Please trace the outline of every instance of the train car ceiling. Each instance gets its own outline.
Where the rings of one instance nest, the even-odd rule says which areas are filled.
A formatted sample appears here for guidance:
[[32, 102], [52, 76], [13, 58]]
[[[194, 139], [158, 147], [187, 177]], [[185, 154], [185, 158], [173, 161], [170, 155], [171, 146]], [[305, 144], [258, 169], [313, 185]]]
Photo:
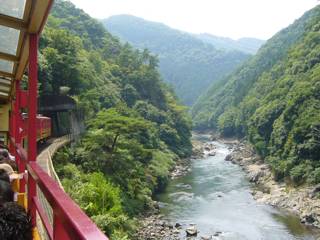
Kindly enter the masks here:
[[0, 9], [0, 104], [7, 102], [14, 96], [14, 80], [20, 80], [25, 72], [28, 61], [29, 51], [29, 34], [35, 34], [40, 33], [47, 19], [48, 12], [52, 3], [52, 0], [1, 0]]

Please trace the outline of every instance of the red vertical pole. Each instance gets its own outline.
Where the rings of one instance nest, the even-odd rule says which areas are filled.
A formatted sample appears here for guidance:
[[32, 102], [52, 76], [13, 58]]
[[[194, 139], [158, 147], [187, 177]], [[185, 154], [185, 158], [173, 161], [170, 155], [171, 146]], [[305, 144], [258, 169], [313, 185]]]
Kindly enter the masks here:
[[[13, 108], [14, 110], [14, 115], [13, 124], [14, 128], [13, 132], [14, 134], [13, 136], [15, 140], [15, 144], [19, 144], [18, 143], [17, 139], [19, 135], [19, 124], [20, 106], [20, 80], [16, 80], [15, 83], [15, 99]], [[17, 155], [16, 146], [14, 146], [15, 152], [14, 150], [16, 161], [19, 167], [20, 158]]]
[[[15, 83], [16, 97], [14, 105], [14, 109], [15, 119], [14, 118], [15, 123], [14, 124], [15, 128], [14, 133], [15, 143], [17, 144], [21, 144], [22, 140], [22, 125], [21, 106], [21, 93], [20, 80], [16, 80]], [[15, 157], [18, 167], [20, 173], [24, 172], [25, 170], [25, 165], [24, 161], [22, 161], [20, 156], [17, 152], [15, 147]], [[20, 192], [25, 192], [25, 181], [23, 178], [21, 181], [20, 188]]]
[[[36, 161], [37, 153], [37, 144], [36, 140], [37, 136], [36, 122], [37, 106], [37, 96], [38, 74], [37, 58], [38, 42], [38, 34], [30, 34], [29, 59], [29, 72], [28, 93], [29, 91], [28, 100], [28, 134], [27, 132], [28, 140], [28, 162], [32, 161]], [[33, 178], [29, 174], [28, 181], [28, 207], [31, 214], [32, 220], [34, 227], [36, 223], [36, 208], [32, 200], [36, 195], [36, 184]]]
[[15, 104], [16, 100], [14, 101], [12, 101], [10, 114], [9, 125], [9, 137], [8, 141], [9, 145], [9, 149], [11, 154], [15, 153], [15, 147], [12, 141], [11, 142], [11, 137], [15, 139], [16, 132], [15, 134], [16, 126], [15, 128], [16, 120], [16, 106]]

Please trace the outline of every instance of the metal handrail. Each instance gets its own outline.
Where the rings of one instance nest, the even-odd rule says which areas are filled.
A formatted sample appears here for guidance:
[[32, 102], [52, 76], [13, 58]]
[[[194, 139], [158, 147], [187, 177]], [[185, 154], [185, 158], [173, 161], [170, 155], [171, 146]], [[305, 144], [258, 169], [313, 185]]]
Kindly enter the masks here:
[[[20, 159], [28, 171], [28, 182], [34, 181], [45, 197], [53, 211], [53, 218], [52, 220], [53, 224], [48, 220], [48, 215], [44, 209], [44, 207], [39, 201], [39, 197], [35, 197], [31, 198], [32, 204], [39, 215], [48, 236], [52, 240], [87, 240], [91, 239], [98, 240], [109, 240], [102, 232], [80, 208], [63, 190], [56, 181], [55, 181], [41, 168], [37, 162], [33, 161], [27, 162], [27, 154], [20, 144], [15, 144], [17, 155], [18, 153]], [[11, 138], [13, 144], [15, 142], [13, 138]]]
[[72, 239], [87, 240], [91, 239], [98, 240], [106, 240], [108, 239], [97, 227], [91, 220], [79, 207], [59, 186], [57, 182], [56, 182], [45, 172], [42, 169], [36, 162], [30, 162], [27, 166], [28, 171], [30, 176], [35, 180], [37, 185], [41, 190], [50, 204], [53, 209], [53, 235], [48, 232], [49, 236], [53, 236], [54, 240]]

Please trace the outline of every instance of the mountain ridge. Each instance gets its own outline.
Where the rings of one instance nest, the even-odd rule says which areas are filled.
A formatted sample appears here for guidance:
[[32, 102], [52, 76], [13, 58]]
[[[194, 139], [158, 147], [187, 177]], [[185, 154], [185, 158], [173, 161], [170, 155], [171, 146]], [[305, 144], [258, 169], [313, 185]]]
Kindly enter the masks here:
[[194, 36], [207, 43], [211, 44], [217, 48], [219, 49], [232, 50], [236, 50], [251, 54], [255, 54], [258, 50], [265, 42], [265, 40], [249, 37], [243, 37], [236, 40], [226, 37], [217, 36], [207, 33], [202, 33], [198, 34], [194, 34]]
[[239, 51], [226, 51], [220, 50], [208, 43], [206, 43], [188, 33], [178, 30], [173, 29], [162, 23], [152, 22], [130, 15], [116, 15], [102, 21], [106, 27], [108, 31], [117, 36], [124, 41], [127, 41], [134, 46], [141, 49], [147, 48], [154, 54], [158, 55], [160, 62], [160, 71], [164, 79], [174, 87], [178, 95], [186, 105], [192, 105], [203, 91], [212, 83], [222, 78], [233, 70], [246, 59], [250, 55]]

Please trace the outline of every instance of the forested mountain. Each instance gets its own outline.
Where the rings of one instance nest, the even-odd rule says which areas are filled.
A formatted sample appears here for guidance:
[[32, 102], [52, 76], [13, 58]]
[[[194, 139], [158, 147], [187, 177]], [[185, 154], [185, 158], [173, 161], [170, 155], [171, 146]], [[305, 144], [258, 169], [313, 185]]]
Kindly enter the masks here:
[[160, 62], [160, 71], [165, 81], [169, 82], [174, 88], [179, 96], [185, 104], [189, 105], [193, 104], [200, 94], [204, 92], [211, 83], [216, 81], [232, 71], [250, 55], [237, 51], [229, 51], [219, 50], [211, 45], [206, 43], [190, 34], [186, 33], [170, 28], [164, 24], [152, 22], [136, 17], [128, 15], [119, 15], [103, 20], [103, 22], [109, 31], [119, 37], [122, 41], [127, 41], [137, 48], [142, 49], [146, 48], [158, 55]]
[[223, 82], [212, 86], [207, 93], [203, 95], [193, 107], [192, 112], [197, 128], [210, 128], [217, 129], [225, 136], [235, 135], [242, 136], [246, 135], [253, 144], [258, 152], [273, 167], [276, 177], [281, 178], [288, 175], [296, 183], [306, 182], [320, 183], [320, 5], [309, 11], [287, 28], [278, 33], [265, 44], [255, 56], [251, 58]]
[[265, 42], [266, 41], [254, 38], [241, 38], [237, 40], [234, 40], [230, 38], [224, 37], [215, 36], [207, 33], [204, 33], [195, 35], [198, 38], [207, 43], [211, 44], [218, 49], [231, 50], [236, 50], [250, 54], [255, 54], [258, 50]]
[[153, 207], [152, 194], [163, 187], [166, 183], [169, 172], [178, 158], [187, 156], [191, 154], [190, 131], [191, 124], [184, 107], [178, 105], [174, 94], [162, 81], [157, 69], [158, 59], [146, 51], [139, 51], [126, 44], [122, 44], [105, 30], [104, 26], [68, 1], [56, 0], [40, 41], [39, 68], [40, 95], [59, 94], [61, 88], [70, 88], [69, 95], [73, 97], [85, 114], [87, 131], [74, 146], [66, 148], [55, 156], [54, 163], [65, 189], [87, 214], [113, 239], [127, 239], [135, 223], [133, 217]]

